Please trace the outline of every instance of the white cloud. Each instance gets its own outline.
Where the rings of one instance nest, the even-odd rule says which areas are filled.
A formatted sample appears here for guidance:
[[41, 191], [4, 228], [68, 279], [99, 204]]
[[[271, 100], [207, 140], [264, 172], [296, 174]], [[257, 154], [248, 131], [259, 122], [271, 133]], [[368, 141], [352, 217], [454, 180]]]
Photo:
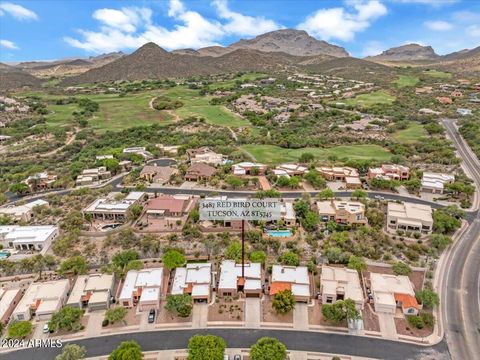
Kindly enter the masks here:
[[0, 3], [0, 16], [2, 16], [6, 13], [12, 16], [18, 20], [38, 20], [38, 17], [36, 13], [31, 10], [19, 5], [7, 2], [2, 2], [4, 3]]
[[471, 25], [466, 28], [466, 34], [472, 37], [480, 37], [480, 25]]
[[247, 16], [229, 9], [226, 0], [214, 0], [212, 3], [217, 10], [220, 18], [228, 20], [230, 21], [223, 25], [222, 27], [227, 33], [232, 34], [250, 36], [254, 36], [278, 29], [282, 27], [274, 21], [263, 17], [257, 17]]
[[462, 23], [479, 23], [480, 21], [480, 12], [477, 13], [472, 11], [464, 10], [465, 11], [460, 11], [454, 12], [452, 16], [455, 21]]
[[384, 51], [385, 47], [378, 41], [369, 41], [362, 50], [361, 54], [363, 57], [372, 56], [378, 55]]
[[437, 21], [428, 21], [424, 22], [424, 26], [425, 26], [430, 29], [436, 31], [447, 31], [452, 29], [453, 27], [454, 26], [450, 23], [446, 21], [439, 20]]
[[180, 0], [171, 0], [169, 4], [168, 16], [174, 19], [177, 24], [171, 29], [153, 23], [151, 10], [146, 8], [101, 9], [94, 12], [93, 17], [102, 23], [99, 31], [83, 30], [77, 30], [83, 36], [81, 40], [70, 37], [64, 37], [65, 41], [72, 46], [94, 53], [109, 52], [124, 49], [134, 49], [148, 42], [155, 42], [160, 46], [169, 50], [184, 48], [196, 48], [218, 44], [217, 40], [225, 35], [220, 22], [207, 19], [197, 12], [187, 10]]
[[454, 4], [460, 1], [461, 0], [393, 0], [396, 2], [408, 4], [415, 4], [428, 5], [434, 7], [440, 7]]
[[336, 39], [344, 41], [350, 41], [354, 39], [356, 33], [367, 29], [373, 21], [387, 14], [387, 9], [379, 0], [372, 0], [368, 1], [347, 1], [348, 9], [338, 7], [336, 8], [320, 9], [315, 12], [306, 18], [305, 21], [298, 25], [297, 28], [305, 30], [314, 36], [325, 40]]
[[13, 42], [8, 40], [2, 39], [0, 39], [0, 46], [8, 49], [12, 49], [14, 50], [19, 49], [17, 45]]

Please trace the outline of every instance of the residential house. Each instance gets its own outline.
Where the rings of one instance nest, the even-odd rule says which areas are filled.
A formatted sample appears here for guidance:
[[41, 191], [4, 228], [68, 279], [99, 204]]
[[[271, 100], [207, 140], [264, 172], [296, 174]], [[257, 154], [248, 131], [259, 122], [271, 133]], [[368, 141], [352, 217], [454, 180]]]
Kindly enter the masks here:
[[308, 302], [311, 296], [310, 279], [307, 267], [303, 266], [299, 266], [273, 265], [270, 286], [269, 294], [273, 296], [278, 293], [285, 290], [290, 290], [294, 296], [297, 302]]
[[387, 274], [374, 273], [370, 273], [370, 281], [372, 294], [374, 303], [375, 312], [395, 314], [397, 307], [401, 308], [403, 313], [406, 315], [417, 315], [419, 311], [422, 307], [417, 302], [413, 285], [407, 276], [399, 276]]
[[37, 320], [49, 320], [54, 313], [61, 309], [61, 307], [65, 304], [70, 288], [70, 281], [67, 279], [52, 281], [38, 283], [36, 282], [30, 284], [24, 295], [16, 307], [11, 316], [13, 320], [23, 321], [24, 320], [28, 321], [33, 318]]
[[132, 161], [128, 160], [124, 160], [119, 162], [119, 165], [121, 169], [121, 171], [130, 171], [132, 167]]
[[12, 289], [6, 289], [0, 288], [0, 324], [6, 325], [9, 323], [11, 315], [22, 297], [22, 292], [20, 288]]
[[0, 143], [5, 142], [11, 138], [13, 137], [5, 135], [0, 135]]
[[349, 201], [327, 200], [329, 201], [318, 201], [316, 204], [322, 222], [334, 221], [338, 224], [351, 225], [363, 225], [368, 223], [367, 219], [365, 215], [365, 207], [362, 202]]
[[108, 274], [91, 274], [87, 275], [82, 275], [78, 276], [66, 304], [67, 305], [80, 308], [87, 308], [90, 310], [99, 310], [108, 309], [110, 305], [114, 283], [114, 275]]
[[33, 218], [34, 214], [33, 209], [38, 206], [39, 207], [46, 207], [50, 204], [47, 201], [39, 199], [40, 200], [35, 200], [22, 205], [11, 206], [7, 206], [0, 208], [0, 216], [3, 215], [8, 217], [15, 222], [23, 221], [27, 222]]
[[189, 160], [191, 164], [202, 163], [210, 164], [216, 166], [223, 164], [225, 160], [223, 155], [217, 153], [213, 151], [208, 147], [202, 147], [197, 149], [191, 149], [187, 150], [187, 155]]
[[422, 177], [421, 186], [421, 191], [436, 194], [443, 194], [445, 184], [452, 183], [455, 181], [455, 176], [453, 175], [441, 173], [424, 172]]
[[169, 166], [145, 165], [141, 171], [139, 177], [145, 181], [157, 183], [162, 185], [168, 183], [172, 177], [178, 174], [178, 169], [173, 168]]
[[6, 248], [13, 248], [18, 250], [31, 251], [38, 251], [43, 255], [49, 248], [54, 239], [58, 238], [59, 231], [58, 227], [53, 225], [41, 226], [26, 226], [9, 225], [5, 226], [0, 226], [0, 243]]
[[303, 175], [308, 172], [308, 167], [302, 165], [296, 164], [280, 164], [282, 165], [278, 165], [274, 170], [273, 168], [273, 173], [278, 176], [284, 176], [288, 177], [293, 176], [299, 176]]
[[355, 178], [359, 178], [359, 174], [357, 170], [353, 168], [347, 167], [317, 167], [316, 169], [326, 180], [331, 181], [345, 181], [346, 177]]
[[388, 180], [408, 180], [410, 176], [410, 168], [402, 165], [392, 164], [384, 164], [379, 168], [369, 168], [367, 176], [368, 179], [378, 178]]
[[57, 179], [57, 175], [49, 174], [46, 172], [41, 172], [28, 177], [25, 181], [25, 182], [29, 187], [31, 191], [40, 191], [45, 190], [51, 188]]
[[114, 156], [110, 154], [111, 155], [97, 155], [96, 158], [97, 161], [100, 161], [108, 159], [113, 159], [114, 157]]
[[436, 100], [440, 103], [444, 105], [449, 105], [453, 103], [453, 101], [450, 97], [440, 96], [435, 98], [437, 99]]
[[242, 278], [242, 264], [238, 264], [232, 260], [224, 260], [220, 267], [220, 277], [217, 292], [219, 296], [236, 296], [239, 292], [243, 293], [247, 297], [261, 297], [263, 288], [262, 285], [262, 267], [260, 263], [245, 263], [244, 268], [244, 275]]
[[362, 311], [364, 307], [364, 298], [359, 276], [358, 272], [355, 270], [343, 267], [335, 267], [324, 265], [322, 267], [320, 278], [320, 289], [322, 304], [332, 304], [340, 300], [350, 299], [354, 301], [357, 309]]
[[211, 294], [211, 281], [212, 277], [211, 270], [211, 263], [191, 263], [186, 265], [186, 267], [177, 267], [175, 270], [173, 283], [171, 291], [171, 295], [187, 294], [191, 296], [194, 301], [204, 301], [209, 302]]
[[285, 226], [290, 227], [292, 227], [296, 225], [296, 215], [294, 210], [293, 201], [285, 200], [281, 203], [281, 210], [280, 217], [281, 215], [281, 220]]
[[107, 197], [97, 199], [83, 210], [83, 215], [91, 216], [93, 220], [108, 221], [115, 221], [122, 222], [127, 219], [128, 211], [133, 205], [141, 202], [145, 195], [145, 192], [130, 192], [123, 200], [114, 200], [114, 193]]
[[439, 115], [443, 113], [439, 111], [435, 111], [431, 109], [427, 108], [422, 108], [420, 109], [419, 110], [419, 114], [428, 115]]
[[431, 94], [433, 92], [433, 88], [430, 86], [426, 86], [428, 87], [424, 87], [416, 88], [415, 91], [416, 94]]
[[401, 203], [389, 202], [387, 206], [387, 227], [396, 230], [411, 231], [425, 233], [431, 233], [433, 227], [432, 208], [428, 205], [419, 204], [407, 202]]
[[79, 186], [90, 185], [97, 182], [111, 178], [112, 176], [111, 172], [107, 170], [105, 166], [101, 166], [101, 167], [83, 170], [81, 175], [78, 176], [76, 180], [76, 185]]
[[453, 90], [455, 91], [451, 92], [450, 96], [455, 98], [456, 97], [462, 97], [463, 95], [463, 93], [459, 90]]
[[160, 308], [160, 301], [162, 292], [163, 274], [163, 268], [151, 268], [139, 270], [130, 270], [127, 274], [120, 294], [118, 298], [118, 303], [123, 306], [129, 308], [137, 306], [138, 311], [143, 311]]
[[149, 199], [147, 203], [144, 208], [147, 219], [158, 218], [165, 218], [170, 217], [179, 218], [188, 215], [193, 209], [195, 207], [197, 198], [189, 195], [162, 195]]
[[147, 151], [145, 147], [129, 147], [131, 148], [127, 148], [123, 149], [123, 153], [126, 154], [136, 154], [141, 156], [146, 161], [154, 158], [153, 154], [151, 152]]
[[468, 116], [472, 115], [472, 111], [473, 110], [464, 108], [460, 108], [456, 111], [459, 115], [464, 116]]
[[196, 162], [198, 163], [193, 163], [187, 170], [185, 174], [185, 178], [187, 181], [191, 181], [206, 180], [210, 179], [216, 172], [216, 170], [214, 167], [202, 162]]
[[267, 166], [263, 164], [248, 162], [240, 162], [242, 163], [235, 164], [232, 166], [233, 174], [238, 176], [249, 175], [264, 175], [267, 168]]
[[178, 155], [178, 151], [181, 146], [179, 145], [175, 145], [171, 146], [160, 144], [156, 144], [156, 147], [163, 151], [164, 153], [165, 154]]

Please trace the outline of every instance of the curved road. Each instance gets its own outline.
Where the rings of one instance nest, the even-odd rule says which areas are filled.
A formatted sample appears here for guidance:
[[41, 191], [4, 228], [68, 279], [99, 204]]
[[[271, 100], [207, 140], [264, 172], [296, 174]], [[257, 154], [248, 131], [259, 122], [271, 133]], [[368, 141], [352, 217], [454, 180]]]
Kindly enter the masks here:
[[[449, 359], [448, 349], [444, 341], [431, 347], [380, 339], [347, 335], [300, 331], [286, 330], [217, 328], [213, 329], [165, 330], [137, 333], [123, 334], [91, 338], [72, 342], [86, 347], [88, 357], [100, 356], [110, 353], [121, 341], [134, 340], [138, 342], [144, 351], [175, 349], [187, 349], [188, 339], [195, 334], [211, 334], [220, 336], [225, 339], [228, 348], [248, 348], [260, 338], [266, 336], [276, 337], [291, 350], [322, 352], [391, 360], [422, 359], [443, 360]], [[24, 350], [1, 354], [1, 360], [52, 360], [62, 350], [53, 348], [31, 348]]]
[[[444, 323], [446, 338], [453, 360], [474, 359], [480, 359], [480, 213], [477, 211], [471, 220], [471, 224], [461, 238], [454, 245], [446, 264], [447, 275], [443, 278], [441, 297], [442, 316]], [[480, 163], [458, 132], [453, 121], [444, 119], [443, 124], [447, 130], [448, 135], [454, 143], [458, 153], [462, 159], [466, 171], [475, 183], [478, 192], [480, 188]]]

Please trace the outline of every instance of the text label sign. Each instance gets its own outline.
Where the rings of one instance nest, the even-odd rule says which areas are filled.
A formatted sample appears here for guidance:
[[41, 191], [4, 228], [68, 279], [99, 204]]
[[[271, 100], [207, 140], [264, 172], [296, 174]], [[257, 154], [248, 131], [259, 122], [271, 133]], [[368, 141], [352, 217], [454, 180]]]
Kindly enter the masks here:
[[200, 220], [263, 220], [267, 221], [274, 220], [279, 220], [281, 216], [281, 204], [279, 200], [273, 199], [231, 199], [227, 200], [200, 200]]

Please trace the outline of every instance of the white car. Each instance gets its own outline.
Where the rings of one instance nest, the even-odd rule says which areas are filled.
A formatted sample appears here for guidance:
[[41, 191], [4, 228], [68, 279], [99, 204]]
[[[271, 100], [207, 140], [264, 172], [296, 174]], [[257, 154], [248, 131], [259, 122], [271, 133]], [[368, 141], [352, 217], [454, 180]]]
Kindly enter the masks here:
[[45, 325], [44, 323], [43, 329], [43, 333], [45, 334], [49, 333], [49, 325], [47, 322]]

